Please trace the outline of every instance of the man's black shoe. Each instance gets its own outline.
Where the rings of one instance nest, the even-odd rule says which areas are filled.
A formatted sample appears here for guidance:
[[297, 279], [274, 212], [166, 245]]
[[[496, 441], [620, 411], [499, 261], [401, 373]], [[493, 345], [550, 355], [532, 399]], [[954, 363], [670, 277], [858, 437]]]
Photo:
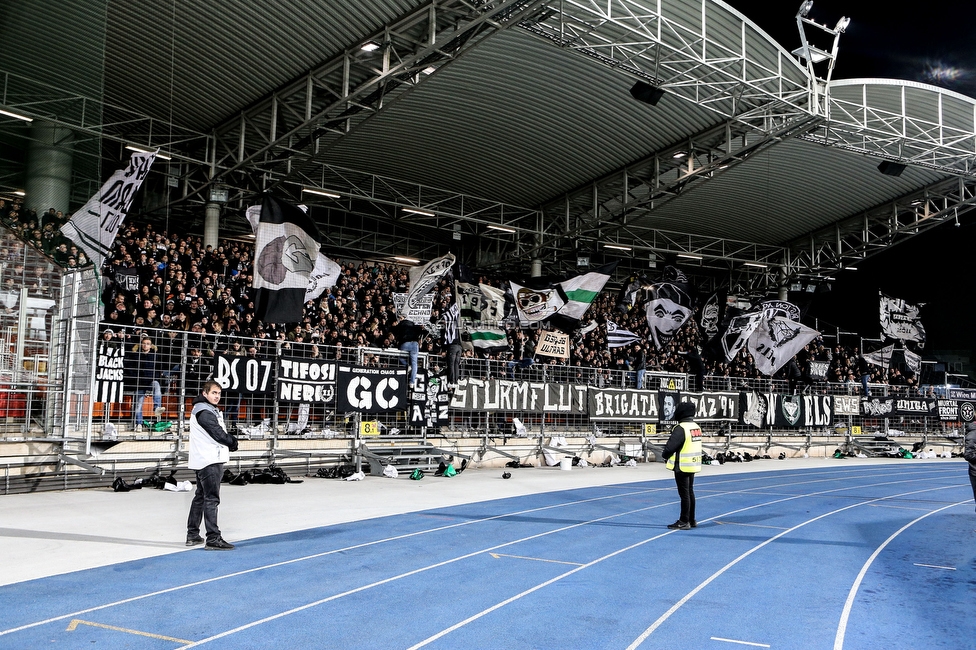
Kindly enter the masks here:
[[691, 520], [690, 523], [690, 528], [696, 528], [697, 526], [697, 521], [695, 520]]
[[205, 542], [204, 538], [197, 534], [198, 535], [188, 535], [186, 539], [186, 546], [193, 546], [201, 544]]
[[233, 550], [235, 547], [221, 538], [217, 538], [216, 540], [212, 541], [207, 541], [205, 548], [205, 550]]
[[691, 525], [687, 522], [683, 522], [679, 520], [667, 526], [668, 529], [685, 530], [691, 530]]

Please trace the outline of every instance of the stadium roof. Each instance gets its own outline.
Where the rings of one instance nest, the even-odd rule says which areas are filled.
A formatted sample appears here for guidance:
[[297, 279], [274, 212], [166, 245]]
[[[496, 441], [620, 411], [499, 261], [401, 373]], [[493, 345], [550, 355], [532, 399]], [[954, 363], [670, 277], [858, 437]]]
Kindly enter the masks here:
[[[77, 175], [93, 157], [104, 162], [96, 177], [119, 165], [126, 145], [160, 149], [172, 158], [141, 207], [147, 213], [199, 220], [214, 186], [230, 190], [224, 230], [244, 229], [243, 208], [263, 189], [273, 188], [310, 204], [326, 235], [325, 247], [341, 254], [432, 256], [449, 248], [475, 266], [524, 265], [539, 257], [548, 273], [576, 268], [577, 258], [624, 258], [635, 269], [683, 255], [682, 261], [721, 273], [741, 274], [759, 288], [797, 277], [824, 277], [972, 208], [976, 175], [976, 100], [942, 89], [904, 80], [832, 80], [833, 60], [843, 56], [843, 24], [827, 27], [797, 13], [804, 36], [797, 55], [765, 34], [747, 18], [719, 0], [426, 1], [384, 0], [242, 3], [235, 0], [136, 3], [88, 2], [54, 16], [40, 0], [21, 0], [6, 11], [8, 29], [62, 35], [47, 44], [0, 53], [3, 87], [0, 108], [73, 129]], [[22, 165], [33, 125], [0, 115], [1, 187], [22, 183]], [[632, 97], [636, 83], [665, 91], [654, 106]], [[516, 229], [515, 234], [488, 228], [490, 224]]]

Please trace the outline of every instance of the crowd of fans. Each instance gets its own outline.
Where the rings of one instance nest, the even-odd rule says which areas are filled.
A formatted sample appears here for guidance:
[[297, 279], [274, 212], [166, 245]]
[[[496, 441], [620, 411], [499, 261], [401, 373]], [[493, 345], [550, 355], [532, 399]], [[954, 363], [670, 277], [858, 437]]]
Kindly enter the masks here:
[[[254, 316], [253, 244], [244, 240], [223, 240], [216, 248], [204, 245], [201, 237], [156, 230], [152, 224], [129, 224], [123, 224], [104, 266], [104, 326], [116, 337], [137, 346], [143, 327], [204, 335], [195, 346], [204, 355], [232, 351], [235, 337], [255, 340], [241, 342], [242, 352], [250, 346], [259, 354], [270, 353], [272, 340], [300, 353], [320, 355], [320, 348], [397, 348], [394, 330], [397, 318], [393, 294], [408, 291], [407, 268], [394, 264], [341, 261], [342, 273], [336, 284], [316, 300], [306, 303], [302, 322], [286, 326], [258, 321]], [[464, 358], [494, 358], [522, 368], [538, 362], [587, 368], [598, 377], [601, 371], [658, 371], [727, 378], [728, 388], [739, 386], [739, 380], [762, 378], [750, 354], [744, 348], [731, 361], [712, 353], [693, 318], [661, 349], [654, 348], [643, 308], [618, 309], [616, 295], [606, 290], [595, 300], [584, 318], [582, 332], [573, 337], [570, 360], [537, 357], [534, 350], [540, 330], [509, 328], [510, 348], [487, 353], [465, 345]], [[830, 345], [818, 337], [776, 374], [798, 386], [819, 381], [859, 384], [863, 374], [870, 375], [870, 383], [887, 383], [915, 387], [917, 379], [894, 368], [887, 370], [864, 363], [855, 347]], [[88, 265], [86, 255], [60, 234], [60, 227], [68, 218], [52, 208], [39, 218], [18, 199], [8, 203], [0, 198], [0, 217], [16, 236], [47, 255], [64, 268]], [[643, 342], [616, 348], [608, 348], [606, 324], [609, 320], [641, 337]], [[431, 321], [436, 323], [452, 301], [453, 283], [447, 279], [437, 286]], [[434, 328], [420, 343], [420, 351], [437, 356], [446, 352], [441, 338]], [[825, 377], [811, 377], [810, 364], [813, 360], [830, 363]], [[507, 289], [507, 278], [483, 276], [475, 280]]]

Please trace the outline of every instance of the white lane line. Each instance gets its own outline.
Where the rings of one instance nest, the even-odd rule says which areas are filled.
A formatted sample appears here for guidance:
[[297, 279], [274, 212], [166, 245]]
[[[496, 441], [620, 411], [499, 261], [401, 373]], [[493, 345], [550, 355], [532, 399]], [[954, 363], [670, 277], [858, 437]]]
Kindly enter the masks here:
[[711, 640], [726, 642], [744, 645], [759, 647], [769, 648], [771, 645], [761, 643], [730, 639], [718, 637], [710, 637]]
[[721, 525], [731, 525], [760, 528], [782, 530], [786, 530], [787, 527], [753, 524], [743, 523], [731, 521], [715, 521], [716, 524]]
[[[694, 596], [712, 582], [734, 566], [757, 551], [780, 538], [802, 527], [835, 514], [873, 502], [914, 494], [945, 489], [958, 489], [957, 485], [948, 485], [903, 493], [886, 497], [880, 497], [867, 502], [852, 504], [823, 514], [801, 523], [774, 536], [749, 550], [727, 564], [701, 583], [676, 603], [641, 634], [633, 643], [628, 646], [626, 650], [634, 650], [639, 646], [672, 615]], [[859, 486], [863, 487], [874, 487], [872, 486]]]
[[139, 595], [57, 616], [43, 620], [0, 631], [0, 637], [12, 633], [66, 619], [73, 618], [96, 611], [207, 584], [256, 572], [270, 569], [390, 542], [398, 541], [421, 535], [443, 531], [458, 527], [511, 517], [524, 515], [562, 507], [609, 499], [613, 499], [664, 491], [674, 491], [672, 486], [665, 488], [651, 488], [634, 491], [630, 493], [602, 496], [518, 511], [436, 527], [362, 543], [247, 569]]
[[958, 570], [954, 567], [944, 566], [939, 565], [935, 565], [920, 563], [912, 563], [916, 566], [928, 568], [934, 568], [938, 569], [951, 570], [953, 571]]
[[883, 508], [898, 509], [921, 511], [927, 512], [928, 510], [924, 508], [920, 507], [899, 506], [893, 505], [872, 504], [871, 507]]
[[[140, 595], [88, 608], [0, 631], [0, 637], [5, 635], [113, 607], [137, 601], [252, 573], [380, 544], [398, 541], [416, 536], [448, 530], [453, 528], [544, 511], [552, 509], [605, 500], [623, 498], [660, 492], [671, 492], [674, 486], [640, 489], [624, 493], [607, 495], [513, 512], [436, 527], [372, 541], [261, 566], [251, 568]], [[783, 486], [802, 485], [836, 480], [837, 475], [850, 476], [836, 472], [819, 472], [804, 474], [803, 479], [827, 474], [826, 478], [798, 481], [781, 484]], [[743, 476], [724, 480], [709, 481], [709, 485], [753, 482], [768, 477], [754, 476]], [[738, 494], [763, 489], [764, 486], [729, 492], [722, 494]], [[853, 478], [861, 478], [859, 474]]]
[[[1, 636], [98, 611], [227, 579], [340, 553], [459, 527], [580, 504], [660, 492], [670, 492], [674, 487], [638, 489], [627, 493], [607, 495], [513, 512], [436, 527], [372, 541], [234, 572], [143, 594], [53, 617], [0, 631]], [[772, 487], [796, 486], [836, 481], [838, 477], [857, 478], [872, 477], [882, 473], [875, 467], [860, 468], [863, 473], [828, 471], [821, 471], [804, 473], [801, 481], [793, 481], [771, 486], [760, 486], [718, 494], [744, 494]], [[766, 476], [745, 476], [722, 480], [708, 481], [709, 485], [745, 483], [771, 478]], [[751, 509], [750, 507], [725, 513], [724, 516]], [[649, 508], [621, 513], [618, 517]], [[559, 532], [564, 529], [558, 529], [551, 532]], [[801, 497], [793, 496], [786, 500]], [[668, 502], [660, 505], [672, 505]]]
[[[532, 593], [576, 573], [620, 554], [634, 549], [678, 531], [668, 531], [611, 553], [526, 590], [469, 617], [411, 646], [408, 650], [415, 650], [431, 643], [458, 629]], [[758, 508], [816, 495], [866, 487], [873, 487], [917, 481], [918, 479], [892, 481], [864, 486], [851, 486], [808, 494], [796, 495], [734, 510], [703, 521], [708, 521]], [[696, 591], [689, 595], [656, 623], [654, 627], [658, 625], [690, 597], [704, 586], [703, 583]], [[789, 531], [786, 531], [752, 550], [757, 549]], [[645, 633], [649, 635], [654, 630], [651, 629]], [[715, 578], [719, 574], [715, 574], [708, 582]], [[640, 644], [636, 642], [630, 648]], [[722, 571], [728, 568], [731, 564], [725, 567]], [[856, 507], [852, 505], [845, 508]]]
[[873, 562], [889, 543], [914, 524], [932, 515], [947, 509], [971, 502], [972, 498], [963, 501], [948, 505], [925, 514], [908, 523], [894, 533], [875, 550], [862, 567], [851, 588], [840, 618], [834, 644], [834, 650], [842, 650], [850, 614], [857, 592], [866, 574]]

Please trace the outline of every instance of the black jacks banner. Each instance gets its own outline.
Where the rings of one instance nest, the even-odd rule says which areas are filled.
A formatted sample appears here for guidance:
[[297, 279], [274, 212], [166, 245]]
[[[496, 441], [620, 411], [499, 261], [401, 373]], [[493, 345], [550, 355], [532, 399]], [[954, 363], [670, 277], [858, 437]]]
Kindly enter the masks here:
[[898, 416], [913, 416], [918, 417], [938, 415], [936, 400], [927, 398], [902, 398], [889, 396], [887, 397], [874, 397], [861, 399], [862, 415], [866, 417], [883, 418]]
[[325, 404], [335, 404], [337, 364], [333, 361], [284, 357], [278, 359], [277, 373], [278, 372], [277, 392], [278, 400], [284, 402], [291, 402]]
[[340, 363], [337, 368], [337, 388], [336, 411], [340, 413], [386, 413], [404, 411], [408, 406], [408, 368], [382, 368], [355, 366]]
[[124, 387], [124, 353], [123, 346], [112, 342], [104, 343], [99, 344], [96, 368], [94, 402], [122, 402]]
[[271, 359], [243, 356], [236, 356], [216, 355], [214, 361], [214, 371], [213, 378], [221, 387], [225, 391], [246, 394], [265, 394], [273, 390], [273, 385], [275, 361]]
[[680, 401], [693, 403], [697, 409], [694, 418], [697, 422], [722, 421], [739, 421], [739, 392], [690, 393], [686, 392], [680, 394]]
[[450, 407], [459, 410], [498, 411], [519, 411], [533, 413], [587, 414], [587, 386], [571, 384], [548, 384], [544, 383], [495, 379], [485, 380], [467, 378], [459, 381], [450, 403]]
[[833, 422], [832, 396], [820, 395], [786, 395], [763, 393], [741, 393], [740, 398], [740, 407], [742, 415], [742, 423], [758, 427], [794, 427], [827, 426]]
[[409, 392], [409, 421], [411, 426], [434, 428], [445, 426], [451, 421], [449, 412], [451, 393], [447, 387], [445, 379], [442, 375], [428, 375], [423, 371], [418, 371], [417, 380], [417, 389]]
[[[590, 388], [588, 392], [588, 411], [590, 420], [644, 422], [657, 422], [662, 421], [660, 397], [659, 393], [654, 391], [630, 389], [604, 389]], [[667, 395], [670, 400], [670, 417], [673, 417], [674, 410], [678, 393], [672, 393]]]

